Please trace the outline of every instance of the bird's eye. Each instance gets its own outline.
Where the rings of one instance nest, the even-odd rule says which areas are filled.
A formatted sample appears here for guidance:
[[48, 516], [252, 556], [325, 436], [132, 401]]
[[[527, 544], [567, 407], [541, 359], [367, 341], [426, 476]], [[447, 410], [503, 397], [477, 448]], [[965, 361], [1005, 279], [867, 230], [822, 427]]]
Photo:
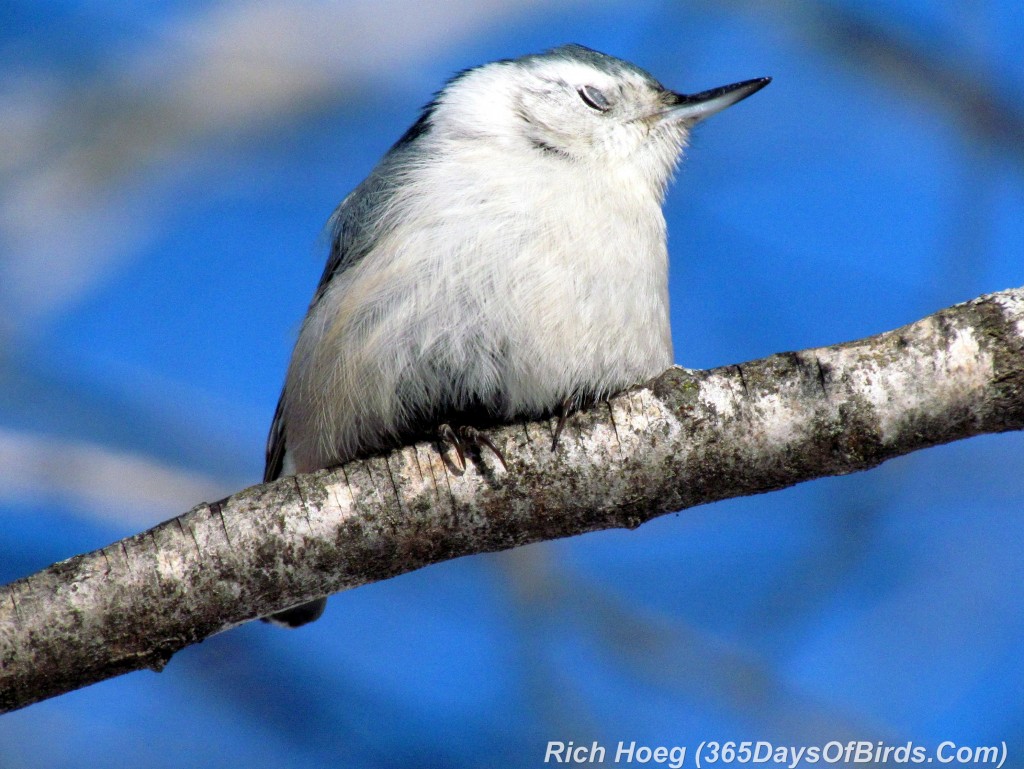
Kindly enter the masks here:
[[588, 85], [579, 89], [578, 92], [582, 100], [590, 107], [596, 110], [604, 112], [610, 109], [611, 105], [606, 96], [597, 88]]

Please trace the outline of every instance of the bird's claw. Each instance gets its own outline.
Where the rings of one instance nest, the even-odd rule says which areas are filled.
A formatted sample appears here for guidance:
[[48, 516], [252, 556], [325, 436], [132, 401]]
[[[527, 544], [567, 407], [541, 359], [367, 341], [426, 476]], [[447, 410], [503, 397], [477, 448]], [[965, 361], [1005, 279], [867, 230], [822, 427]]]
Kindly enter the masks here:
[[576, 409], [574, 406], [574, 399], [570, 397], [563, 400], [560, 405], [558, 411], [558, 419], [554, 433], [551, 448], [552, 452], [556, 451], [560, 438], [562, 432], [568, 418]]
[[487, 435], [474, 427], [468, 426], [459, 427], [459, 434], [465, 441], [479, 448], [482, 445], [487, 447], [495, 456], [500, 462], [503, 468], [507, 471], [508, 467], [503, 453]]
[[438, 427], [437, 436], [440, 441], [450, 444], [454, 448], [458, 461], [457, 468], [460, 473], [465, 471], [466, 466], [464, 449], [462, 440], [460, 438], [449, 424], [445, 423]]

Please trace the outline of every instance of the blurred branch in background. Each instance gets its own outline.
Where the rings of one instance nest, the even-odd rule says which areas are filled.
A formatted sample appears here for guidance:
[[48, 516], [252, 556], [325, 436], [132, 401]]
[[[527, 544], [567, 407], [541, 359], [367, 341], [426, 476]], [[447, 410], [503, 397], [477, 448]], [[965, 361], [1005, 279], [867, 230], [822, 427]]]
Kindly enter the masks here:
[[[20, 498], [61, 502], [68, 501], [91, 508], [100, 517], [121, 523], [134, 521], [135, 525], [144, 525], [198, 499], [212, 499], [224, 494], [223, 483], [162, 464], [143, 456], [113, 451], [101, 445], [16, 432], [0, 428], [0, 503]], [[126, 518], [133, 512], [140, 514], [138, 518]]]

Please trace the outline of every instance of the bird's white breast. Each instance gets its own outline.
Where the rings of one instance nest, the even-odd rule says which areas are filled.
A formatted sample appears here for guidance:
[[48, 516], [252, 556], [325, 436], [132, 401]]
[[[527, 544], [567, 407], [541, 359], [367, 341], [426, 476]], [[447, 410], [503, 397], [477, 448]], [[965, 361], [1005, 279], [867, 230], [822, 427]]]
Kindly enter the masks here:
[[[665, 226], [657, 193], [627, 171], [616, 174], [536, 151], [506, 155], [487, 145], [468, 142], [438, 159], [410, 170], [395, 210], [403, 218], [362, 261], [332, 281], [329, 292], [341, 292], [336, 301], [323, 301], [308, 320], [300, 337], [287, 386], [304, 389], [299, 401], [317, 404], [287, 416], [297, 435], [320, 435], [317, 445], [293, 446], [299, 467], [328, 465], [364, 450], [382, 447], [418, 417], [440, 404], [454, 407], [482, 401], [506, 418], [539, 415], [575, 395], [607, 395], [656, 374], [673, 362], [668, 313]], [[314, 382], [330, 384], [312, 392]]]

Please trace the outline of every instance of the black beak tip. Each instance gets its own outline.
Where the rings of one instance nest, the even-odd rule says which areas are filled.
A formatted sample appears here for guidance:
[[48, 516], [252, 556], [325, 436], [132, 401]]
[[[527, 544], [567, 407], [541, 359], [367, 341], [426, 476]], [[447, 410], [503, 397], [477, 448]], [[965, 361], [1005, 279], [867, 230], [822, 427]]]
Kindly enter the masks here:
[[758, 92], [772, 82], [772, 77], [761, 77], [740, 82], [724, 88], [721, 90], [729, 92], [735, 91], [742, 92], [744, 98]]

